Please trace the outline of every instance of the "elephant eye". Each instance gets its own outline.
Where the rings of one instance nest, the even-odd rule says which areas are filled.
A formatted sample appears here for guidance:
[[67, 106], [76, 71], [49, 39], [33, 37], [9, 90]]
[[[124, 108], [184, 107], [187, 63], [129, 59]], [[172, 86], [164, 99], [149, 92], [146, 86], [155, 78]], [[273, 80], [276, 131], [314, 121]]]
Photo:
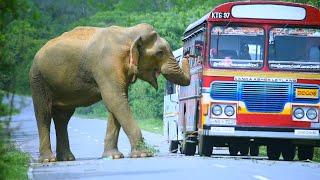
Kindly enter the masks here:
[[156, 56], [160, 58], [162, 58], [164, 53], [163, 50], [160, 50], [156, 52]]

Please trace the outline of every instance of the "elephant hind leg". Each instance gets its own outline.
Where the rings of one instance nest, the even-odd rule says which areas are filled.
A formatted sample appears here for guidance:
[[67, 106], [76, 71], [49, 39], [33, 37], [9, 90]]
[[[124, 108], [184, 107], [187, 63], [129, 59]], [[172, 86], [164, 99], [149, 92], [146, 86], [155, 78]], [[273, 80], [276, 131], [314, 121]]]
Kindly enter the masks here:
[[56, 132], [56, 146], [57, 160], [60, 161], [70, 161], [75, 160], [75, 158], [70, 149], [69, 141], [68, 136], [68, 128], [67, 130], [68, 123], [75, 110], [76, 109], [63, 110], [59, 110], [61, 109], [54, 108], [53, 111], [53, 118], [55, 126]]
[[56, 161], [56, 159], [52, 152], [51, 148], [50, 135], [50, 128], [52, 116], [52, 97], [50, 91], [47, 87], [44, 80], [41, 75], [39, 71], [33, 67], [32, 66], [30, 73], [30, 84], [35, 114], [37, 122], [38, 131], [40, 143], [39, 150], [40, 153], [39, 162], [51, 162]]

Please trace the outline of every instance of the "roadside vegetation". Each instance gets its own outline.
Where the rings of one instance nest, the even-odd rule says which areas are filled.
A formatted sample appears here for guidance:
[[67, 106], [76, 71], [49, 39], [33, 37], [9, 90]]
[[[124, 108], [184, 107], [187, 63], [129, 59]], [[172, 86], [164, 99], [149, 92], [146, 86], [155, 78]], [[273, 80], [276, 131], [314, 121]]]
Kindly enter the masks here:
[[30, 159], [29, 155], [18, 150], [14, 146], [10, 141], [8, 136], [3, 133], [3, 130], [0, 126], [0, 179], [11, 180], [24, 180], [28, 179], [27, 173], [29, 165], [29, 159]]
[[[29, 155], [18, 150], [10, 140], [10, 133], [5, 127], [6, 122], [2, 119], [0, 122], [0, 179], [11, 180], [23, 180], [28, 179], [27, 174], [29, 163], [30, 158]], [[8, 115], [10, 111], [8, 106], [3, 104], [0, 104], [0, 118]], [[0, 103], [2, 100], [2, 96], [0, 96]], [[17, 110], [13, 111], [17, 113]]]

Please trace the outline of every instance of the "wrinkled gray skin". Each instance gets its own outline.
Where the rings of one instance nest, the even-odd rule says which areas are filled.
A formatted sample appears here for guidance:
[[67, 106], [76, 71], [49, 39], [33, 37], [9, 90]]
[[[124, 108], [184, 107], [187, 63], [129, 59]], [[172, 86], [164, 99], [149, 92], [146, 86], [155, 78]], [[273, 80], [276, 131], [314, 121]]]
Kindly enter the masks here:
[[[109, 117], [103, 157], [122, 158], [123, 154], [118, 151], [117, 142], [121, 126], [130, 140], [131, 148], [131, 157], [143, 157], [150, 156], [145, 149], [136, 148], [139, 142], [143, 142], [141, 131], [133, 117], [128, 102], [128, 86], [138, 78], [148, 82], [157, 89], [157, 77], [160, 73], [167, 79], [179, 85], [190, 85], [190, 76], [188, 60], [184, 58], [181, 69], [174, 59], [169, 45], [154, 29], [150, 24], [140, 24], [133, 27], [126, 28], [114, 26], [105, 28], [87, 27], [78, 27], [46, 43], [36, 54], [30, 72], [30, 82], [40, 140], [40, 162], [50, 162], [58, 160], [64, 161], [76, 159], [70, 151], [67, 128], [68, 122], [77, 107], [90, 105], [102, 99], [109, 112]], [[52, 152], [49, 132], [52, 117], [55, 124], [57, 141], [56, 158]]]

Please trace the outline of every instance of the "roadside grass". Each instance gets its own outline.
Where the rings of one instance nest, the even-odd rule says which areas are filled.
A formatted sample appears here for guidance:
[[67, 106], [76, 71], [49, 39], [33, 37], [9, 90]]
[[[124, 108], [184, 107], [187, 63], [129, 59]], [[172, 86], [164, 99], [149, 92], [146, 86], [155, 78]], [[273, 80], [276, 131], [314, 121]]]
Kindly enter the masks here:
[[320, 162], [320, 147], [316, 147], [318, 148], [315, 148], [314, 154], [314, 158], [313, 161]]
[[[314, 151], [314, 156], [313, 161], [320, 162], [320, 147], [316, 147]], [[266, 146], [260, 146], [259, 155], [260, 156], [266, 157], [267, 155], [267, 150]], [[295, 160], [298, 160], [297, 154], [296, 153]]]
[[139, 127], [144, 130], [147, 131], [159, 134], [163, 134], [163, 121], [160, 119], [154, 119], [150, 118], [152, 119], [144, 119], [138, 120]]
[[[153, 118], [147, 119], [140, 119], [136, 118], [140, 128], [143, 130], [159, 134], [163, 134], [163, 121], [160, 119]], [[77, 117], [91, 119], [97, 119], [106, 120], [108, 119], [107, 114], [103, 115], [91, 114], [75, 114]]]
[[28, 179], [27, 173], [29, 165], [30, 156], [27, 153], [21, 152], [17, 149], [15, 147], [8, 139], [8, 135], [7, 137], [3, 132], [3, 130], [0, 126], [0, 179], [13, 180], [24, 180]]
[[[108, 112], [107, 114], [104, 104], [101, 102], [99, 102], [95, 104], [88, 107], [81, 107], [76, 109], [75, 116], [82, 118], [94, 119], [95, 118], [105, 120], [109, 119], [108, 118]], [[134, 119], [136, 119], [138, 123], [140, 128], [146, 131], [153, 132], [153, 133], [162, 134], [163, 132], [163, 122], [161, 119], [157, 118], [141, 118], [137, 117]]]

